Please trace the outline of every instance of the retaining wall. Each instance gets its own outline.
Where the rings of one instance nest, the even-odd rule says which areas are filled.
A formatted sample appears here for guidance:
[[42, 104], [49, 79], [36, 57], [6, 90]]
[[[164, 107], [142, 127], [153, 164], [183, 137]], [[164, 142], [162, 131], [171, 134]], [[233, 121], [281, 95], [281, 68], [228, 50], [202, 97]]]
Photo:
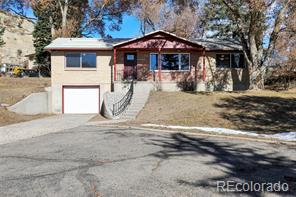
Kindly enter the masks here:
[[10, 111], [21, 114], [28, 115], [33, 115], [42, 114], [51, 113], [51, 91], [49, 91], [45, 92], [33, 93], [25, 98], [19, 102], [7, 108]]

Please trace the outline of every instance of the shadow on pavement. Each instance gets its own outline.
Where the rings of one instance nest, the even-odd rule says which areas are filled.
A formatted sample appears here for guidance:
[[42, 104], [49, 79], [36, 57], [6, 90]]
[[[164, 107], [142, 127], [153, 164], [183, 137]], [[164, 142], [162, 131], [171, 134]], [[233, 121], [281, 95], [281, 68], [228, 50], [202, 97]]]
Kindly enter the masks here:
[[[218, 167], [223, 169], [224, 176], [213, 177], [207, 180], [193, 182], [189, 182], [185, 180], [175, 180], [181, 185], [186, 185], [209, 188], [213, 189], [217, 192], [217, 181], [229, 181], [248, 182], [252, 181], [258, 183], [278, 183], [279, 181], [284, 182], [289, 184], [289, 192], [283, 192], [279, 195], [296, 195], [296, 161], [283, 156], [277, 156], [275, 152], [270, 153], [262, 153], [259, 148], [243, 148], [238, 145], [240, 144], [211, 141], [213, 140], [193, 137], [188, 136], [184, 134], [172, 134], [168, 137], [164, 137], [161, 139], [155, 139], [148, 142], [149, 144], [162, 147], [162, 150], [153, 154], [153, 156], [160, 158], [164, 160], [172, 158], [177, 158], [189, 156], [211, 156], [213, 159], [204, 164], [209, 166], [209, 169]], [[263, 192], [251, 192], [249, 193], [243, 193], [252, 196], [261, 196]], [[233, 194], [240, 194], [238, 191]]]

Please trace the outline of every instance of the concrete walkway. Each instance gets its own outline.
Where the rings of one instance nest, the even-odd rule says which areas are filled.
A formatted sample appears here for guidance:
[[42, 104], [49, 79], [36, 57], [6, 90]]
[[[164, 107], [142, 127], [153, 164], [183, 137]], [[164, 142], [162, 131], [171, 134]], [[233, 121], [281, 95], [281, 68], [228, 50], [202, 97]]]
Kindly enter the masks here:
[[58, 132], [64, 130], [74, 128], [84, 124], [89, 120], [95, 115], [58, 115], [49, 117], [21, 123], [0, 127], [0, 144], [4, 144], [14, 142], [19, 140], [26, 139], [43, 135], [50, 133]]
[[134, 93], [130, 104], [124, 112], [120, 115], [120, 119], [123, 120], [131, 120], [136, 119], [136, 118], [139, 113], [144, 107], [149, 97], [151, 89], [152, 89], [150, 85], [149, 87], [149, 83], [136, 83], [134, 86]]

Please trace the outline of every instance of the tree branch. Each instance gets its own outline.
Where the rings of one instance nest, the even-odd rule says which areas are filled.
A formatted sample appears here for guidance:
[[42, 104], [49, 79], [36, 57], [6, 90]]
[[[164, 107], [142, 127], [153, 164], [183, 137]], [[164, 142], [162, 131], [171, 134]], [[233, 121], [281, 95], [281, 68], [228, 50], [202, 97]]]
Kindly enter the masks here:
[[288, 7], [290, 4], [290, 0], [287, 0], [281, 9], [278, 13], [276, 17], [272, 33], [270, 35], [269, 44], [266, 52], [263, 59], [262, 63], [263, 65], [271, 54], [275, 47], [275, 44], [277, 40], [279, 34], [282, 30], [281, 26], [283, 21], [284, 21], [286, 10], [287, 12]]
[[21, 13], [11, 8], [6, 9], [8, 10], [6, 11], [11, 12], [14, 14], [19, 16], [30, 20], [34, 20], [34, 21], [38, 19], [36, 18], [26, 16], [24, 13]]
[[63, 15], [63, 11], [64, 12], [62, 4], [60, 0], [58, 0], [58, 2], [60, 9], [62, 15]]

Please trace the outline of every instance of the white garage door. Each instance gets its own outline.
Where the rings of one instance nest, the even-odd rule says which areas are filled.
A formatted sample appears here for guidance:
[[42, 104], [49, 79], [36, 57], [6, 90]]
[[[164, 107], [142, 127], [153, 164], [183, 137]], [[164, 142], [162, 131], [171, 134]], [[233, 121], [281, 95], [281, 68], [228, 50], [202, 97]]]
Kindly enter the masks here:
[[73, 114], [86, 114], [99, 113], [99, 87], [64, 87], [64, 113]]

